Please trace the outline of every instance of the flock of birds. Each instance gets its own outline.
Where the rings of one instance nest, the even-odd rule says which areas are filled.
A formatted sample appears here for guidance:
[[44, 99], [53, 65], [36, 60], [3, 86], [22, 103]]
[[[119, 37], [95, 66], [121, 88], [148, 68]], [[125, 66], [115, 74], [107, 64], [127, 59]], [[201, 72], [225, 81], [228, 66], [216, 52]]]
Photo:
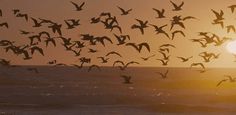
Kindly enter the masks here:
[[[107, 44], [115, 44], [115, 40], [117, 46], [123, 46], [132, 48], [140, 54], [144, 49], [149, 52], [151, 51], [151, 47], [147, 42], [143, 42], [139, 43], [130, 42], [131, 38], [129, 35], [125, 34], [117, 19], [117, 17], [112, 15], [112, 13], [108, 12], [101, 12], [98, 17], [92, 17], [90, 20], [90, 24], [103, 24], [106, 30], [113, 32], [113, 38], [106, 36], [96, 36], [89, 34], [80, 34], [80, 40], [74, 40], [63, 35], [62, 27], [64, 25], [54, 21], [47, 19], [32, 17], [18, 9], [13, 9], [12, 11], [14, 16], [17, 18], [22, 18], [28, 23], [32, 22], [33, 23], [32, 27], [35, 28], [46, 27], [52, 31], [42, 31], [38, 33], [32, 32], [30, 31], [20, 30], [20, 34], [28, 38], [29, 42], [22, 45], [17, 45], [15, 41], [4, 40], [0, 40], [0, 47], [7, 53], [11, 52], [18, 56], [22, 56], [22, 60], [31, 60], [36, 52], [44, 56], [45, 56], [44, 50], [47, 50], [41, 47], [44, 43], [46, 48], [50, 47], [58, 47], [59, 44], [64, 47], [66, 51], [73, 53], [77, 57], [79, 58], [80, 64], [70, 64], [73, 66], [80, 69], [86, 64], [90, 64], [92, 59], [81, 55], [81, 52], [87, 48], [89, 53], [96, 54], [99, 50], [92, 48], [88, 48], [90, 46], [103, 45], [105, 48]], [[135, 24], [131, 25], [130, 29], [136, 30], [140, 31], [141, 35], [145, 34], [145, 29], [149, 27], [154, 27], [156, 34], [162, 34], [170, 40], [174, 40], [176, 35], [179, 34], [185, 37], [184, 29], [186, 29], [184, 22], [188, 20], [200, 20], [193, 16], [189, 16], [183, 17], [180, 15], [176, 15], [171, 18], [170, 28], [168, 32], [166, 29], [169, 24], [158, 25], [152, 24], [147, 20], [134, 19], [138, 22]], [[199, 39], [190, 39], [191, 42], [200, 44], [202, 48], [208, 47], [208, 45], [212, 44], [216, 47], [220, 46], [227, 41], [232, 40], [232, 38], [226, 37], [221, 37], [214, 33], [208, 32], [199, 32]], [[197, 66], [201, 67], [200, 73], [206, 72], [206, 67], [204, 66], [204, 62], [207, 63], [220, 57], [220, 53], [214, 53], [206, 51], [199, 53], [199, 55], [203, 60], [203, 62], [198, 62], [193, 62], [190, 66], [190, 68]], [[167, 43], [159, 46], [159, 53], [163, 56], [156, 59], [161, 62], [163, 66], [167, 66], [170, 59], [170, 51], [172, 48], [176, 48], [176, 46], [172, 44]], [[211, 24], [216, 25], [220, 25], [223, 30], [226, 27], [228, 33], [232, 32], [236, 32], [234, 25], [229, 25], [225, 26], [224, 21], [224, 13], [222, 10], [218, 12], [212, 9], [212, 11], [216, 17]], [[110, 51], [104, 56], [100, 56], [96, 58], [101, 60], [101, 64], [108, 63], [111, 56], [118, 56], [115, 58], [122, 58], [122, 55], [117, 51]], [[141, 64], [135, 61], [126, 62], [119, 60], [113, 62], [113, 67], [117, 67], [123, 71], [129, 66], [133, 64]], [[63, 21], [64, 22], [68, 30], [72, 29], [76, 29], [76, 27], [80, 26], [80, 19], [68, 19]], [[163, 19], [167, 18], [165, 14], [165, 9], [158, 9], [154, 8], [152, 9], [157, 15], [156, 19]], [[71, 1], [71, 3], [74, 8], [76, 12], [81, 12], [86, 4], [84, 1], [80, 4]], [[170, 2], [173, 6], [172, 12], [176, 12], [181, 11], [183, 6], [184, 6], [184, 2], [178, 4], [171, 1]], [[124, 9], [119, 6], [116, 7], [121, 11], [121, 16], [129, 15], [133, 9]], [[63, 63], [58, 63], [56, 59], [48, 61], [47, 65], [60, 66], [68, 66]], [[10, 67], [14, 67], [14, 65], [11, 65], [11, 61], [4, 59], [0, 59], [0, 64], [4, 66]], [[193, 56], [186, 57], [179, 56], [175, 57], [184, 63], [187, 62], [193, 58]], [[131, 83], [131, 76], [127, 75], [121, 75], [125, 82], [123, 82], [127, 84]], [[228, 81], [232, 82], [236, 81], [234, 77], [226, 76], [230, 79], [224, 79], [217, 84], [218, 87], [222, 82]], [[89, 66], [88, 71], [92, 71], [92, 69], [96, 69], [101, 70], [99, 65], [91, 64]], [[156, 57], [156, 54], [152, 54], [146, 57], [141, 57], [142, 61], [147, 61], [151, 58]], [[167, 78], [169, 72], [168, 68], [165, 73], [157, 72], [163, 79]], [[1, 22], [0, 25], [1, 28], [9, 28], [12, 26], [6, 22]], [[33, 71], [38, 74], [39, 72], [37, 68], [28, 68], [29, 71]], [[236, 5], [231, 5], [229, 7], [233, 14]], [[0, 9], [0, 17], [4, 17], [4, 12]], [[183, 30], [174, 30], [175, 26], [179, 26]], [[118, 33], [112, 31], [116, 30], [120, 33]], [[167, 33], [171, 32], [171, 35]]]

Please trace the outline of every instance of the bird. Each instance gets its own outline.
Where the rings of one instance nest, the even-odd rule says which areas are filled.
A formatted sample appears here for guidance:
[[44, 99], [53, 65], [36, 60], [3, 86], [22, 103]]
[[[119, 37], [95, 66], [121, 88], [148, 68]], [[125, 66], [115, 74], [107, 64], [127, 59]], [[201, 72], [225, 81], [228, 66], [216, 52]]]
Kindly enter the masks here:
[[149, 24], [155, 28], [156, 34], [163, 34], [167, 37], [170, 38], [166, 31], [165, 31], [162, 29], [168, 25], [166, 24], [159, 27], [155, 25], [151, 24]]
[[144, 21], [137, 19], [135, 20], [139, 22], [139, 25], [135, 24], [134, 23], [131, 27], [131, 29], [135, 29], [138, 28], [141, 32], [141, 34], [144, 34], [144, 28], [147, 28], [148, 26], [147, 27], [148, 21]]
[[183, 1], [180, 5], [176, 5], [174, 2], [170, 1], [174, 7], [173, 11], [178, 11], [182, 10], [182, 5], [183, 7], [184, 3]]
[[97, 51], [97, 50], [89, 48], [89, 53], [96, 53]]
[[19, 34], [27, 35], [32, 33], [34, 32], [31, 32], [23, 30], [18, 30], [22, 33]]
[[91, 68], [96, 68], [100, 71], [101, 71], [100, 67], [97, 65], [91, 65], [90, 67], [89, 65], [88, 72], [89, 72], [93, 69]]
[[99, 41], [105, 48], [105, 44], [104, 40], [109, 41], [112, 45], [113, 43], [111, 39], [112, 38], [110, 38], [106, 36], [101, 36], [103, 37], [95, 37], [95, 39], [98, 43]]
[[32, 56], [36, 50], [37, 51], [42, 55], [44, 56], [44, 54], [43, 49], [37, 46], [34, 46], [30, 48], [31, 52]]
[[183, 21], [191, 19], [198, 19], [195, 17], [191, 16], [187, 16], [182, 19]]
[[152, 55], [147, 57], [142, 57], [140, 58], [144, 61], [146, 61], [155, 56], [155, 54]]
[[55, 33], [57, 32], [60, 36], [62, 35], [61, 30], [62, 24], [59, 24], [55, 23], [47, 27], [50, 28], [51, 28], [54, 34]]
[[125, 10], [122, 8], [118, 6], [117, 5], [118, 9], [121, 9], [119, 10], [123, 13], [120, 15], [128, 15], [131, 10], [132, 12], [132, 9]]
[[6, 26], [4, 27], [9, 28], [9, 26], [7, 22], [2, 22], [4, 23], [0, 23], [0, 27]]
[[159, 47], [161, 48], [164, 47], [168, 47], [177, 48], [173, 45], [171, 44], [163, 44]]
[[101, 59], [102, 62], [100, 63], [107, 63], [109, 59], [110, 58], [102, 57], [98, 57], [96, 58]]
[[15, 15], [21, 11], [18, 9], [14, 9], [12, 10], [14, 15]]
[[231, 5], [227, 7], [230, 8], [232, 13], [234, 13], [234, 11], [236, 7], [236, 5]]
[[224, 82], [228, 81], [232, 83], [235, 82], [236, 82], [236, 78], [229, 75], [225, 75], [225, 77], [229, 78], [228, 79], [224, 79], [218, 82], [216, 86], [218, 87], [219, 86]]
[[[69, 20], [65, 20], [63, 21], [67, 24], [68, 28], [66, 29], [71, 29], [75, 28], [75, 27], [80, 25], [79, 21], [81, 20], [79, 19], [75, 20], [77, 19], [67, 19]], [[69, 23], [70, 22], [72, 23]]]
[[228, 25], [227, 27], [226, 25], [227, 31], [228, 34], [231, 30], [235, 33], [236, 31], [234, 25]]
[[159, 54], [160, 52], [163, 56], [164, 61], [165, 60], [169, 60], [170, 55], [168, 56], [163, 52], [159, 51]]
[[93, 24], [101, 22], [100, 21], [100, 17], [96, 18], [97, 17], [93, 17], [92, 19], [91, 17], [91, 22], [89, 23]]
[[205, 69], [205, 67], [203, 63], [192, 63], [190, 67], [191, 68], [194, 66], [199, 66], [204, 69]]
[[216, 21], [224, 20], [224, 18], [223, 17], [224, 13], [221, 9], [220, 12], [214, 11], [216, 10], [211, 9], [211, 11], [215, 14], [216, 18]]
[[21, 17], [25, 18], [26, 21], [28, 21], [28, 14], [25, 14], [19, 13], [15, 16], [17, 17]]
[[158, 15], [159, 16], [155, 18], [165, 18], [164, 13], [165, 13], [165, 9], [159, 10], [155, 8], [151, 8], [155, 11], [156, 11], [156, 12]]
[[81, 54], [82, 49], [79, 49], [79, 51], [76, 51], [72, 49], [71, 51], [76, 55], [74, 56], [80, 56]]
[[104, 16], [108, 16], [109, 19], [111, 17], [111, 13], [109, 12], [103, 12], [99, 15], [103, 17]]
[[172, 41], [174, 39], [175, 35], [175, 34], [179, 33], [185, 37], [185, 36], [184, 32], [180, 30], [175, 30], [177, 31], [172, 32]]
[[117, 67], [121, 68], [119, 69], [123, 71], [124, 70], [131, 64], [140, 64], [138, 62], [132, 61], [129, 62], [125, 64], [125, 63], [119, 60], [118, 60], [113, 63], [113, 67], [118, 63], [120, 63], [122, 65]]
[[31, 16], [31, 20], [35, 23], [34, 24], [32, 27], [41, 27], [42, 25], [42, 21], [39, 22], [38, 20], [32, 17]]
[[55, 46], [53, 47], [56, 47], [56, 42], [54, 38], [55, 37], [46, 37], [45, 43], [46, 41], [46, 47], [48, 47], [49, 43], [51, 43]]
[[130, 41], [130, 36], [128, 35], [121, 35], [119, 36], [115, 34], [113, 34], [116, 38], [118, 42], [117, 46], [118, 45], [122, 45], [126, 43], [126, 41], [125, 43], [126, 39], [129, 39]]
[[76, 11], [81, 11], [83, 6], [85, 5], [85, 2], [82, 2], [79, 6], [77, 3], [70, 1], [75, 7], [76, 9]]
[[187, 57], [182, 57], [178, 56], [177, 58], [181, 59], [183, 63], [184, 62], [190, 61], [188, 60], [194, 57], [193, 56]]
[[183, 22], [182, 23], [182, 19], [181, 16], [174, 16], [173, 16], [171, 21], [170, 19], [171, 23], [171, 27], [170, 30], [172, 30], [175, 25], [177, 25], [183, 28], [184, 30], [185, 28], [185, 26]]
[[150, 53], [150, 45], [149, 47], [148, 43], [144, 42], [139, 44], [133, 43], [127, 43], [126, 46], [130, 46], [134, 48], [140, 53], [143, 47], [145, 47]]
[[121, 78], [125, 79], [124, 80], [124, 82], [122, 83], [127, 84], [132, 84], [131, 79], [133, 77], [125, 75], [121, 75]]
[[117, 52], [113, 51], [109, 52], [105, 55], [107, 56], [114, 55], [118, 55], [116, 56], [122, 57], [122, 55]]
[[157, 72], [163, 79], [167, 78], [167, 74], [169, 73], [169, 69], [168, 71], [167, 69], [165, 73]]
[[168, 66], [167, 65], [169, 61], [169, 60], [157, 59], [155, 60], [160, 60], [158, 61], [162, 62], [163, 67], [164, 66]]

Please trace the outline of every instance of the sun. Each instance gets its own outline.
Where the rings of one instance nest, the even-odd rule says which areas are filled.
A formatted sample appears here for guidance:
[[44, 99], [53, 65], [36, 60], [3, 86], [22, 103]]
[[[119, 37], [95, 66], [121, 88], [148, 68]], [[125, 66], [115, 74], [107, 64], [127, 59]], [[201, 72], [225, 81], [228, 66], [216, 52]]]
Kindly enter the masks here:
[[235, 41], [229, 42], [226, 46], [227, 51], [233, 54], [236, 54], [236, 39]]

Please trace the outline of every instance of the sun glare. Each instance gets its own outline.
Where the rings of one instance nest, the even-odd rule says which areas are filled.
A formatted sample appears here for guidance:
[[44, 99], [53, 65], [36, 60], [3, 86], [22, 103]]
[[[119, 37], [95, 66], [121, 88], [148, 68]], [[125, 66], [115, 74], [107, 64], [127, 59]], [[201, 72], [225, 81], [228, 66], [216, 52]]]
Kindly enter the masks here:
[[235, 54], [236, 54], [236, 39], [235, 41], [229, 42], [226, 47], [226, 48], [228, 51], [229, 52]]

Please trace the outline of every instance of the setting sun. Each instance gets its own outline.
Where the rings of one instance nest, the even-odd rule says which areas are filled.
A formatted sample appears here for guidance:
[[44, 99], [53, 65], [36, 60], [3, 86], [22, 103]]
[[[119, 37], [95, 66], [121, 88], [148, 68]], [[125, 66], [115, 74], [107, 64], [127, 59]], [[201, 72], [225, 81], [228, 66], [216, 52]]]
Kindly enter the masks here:
[[227, 51], [228, 49], [228, 52], [235, 54], [236, 54], [236, 40], [231, 42], [229, 42], [226, 46]]

